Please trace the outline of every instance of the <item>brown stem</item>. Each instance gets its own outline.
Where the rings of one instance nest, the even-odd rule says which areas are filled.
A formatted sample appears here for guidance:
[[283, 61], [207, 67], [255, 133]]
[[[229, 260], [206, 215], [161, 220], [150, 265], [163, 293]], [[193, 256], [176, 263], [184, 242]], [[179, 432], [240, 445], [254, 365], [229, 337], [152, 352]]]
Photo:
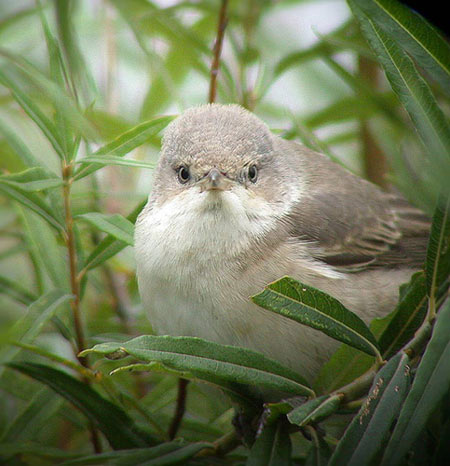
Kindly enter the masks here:
[[[72, 165], [63, 163], [62, 172], [64, 182], [63, 191], [65, 218], [65, 233], [64, 237], [68, 251], [70, 278], [71, 291], [74, 297], [71, 303], [76, 339], [77, 352], [76, 356], [80, 364], [85, 368], [89, 368], [88, 359], [78, 356], [78, 353], [85, 349], [86, 343], [81, 319], [80, 302], [80, 283], [77, 268], [77, 260], [71, 203]], [[95, 453], [102, 453], [101, 445], [98, 433], [94, 426], [91, 423], [89, 428], [91, 441]], [[89, 383], [88, 379], [84, 379], [85, 383]]]
[[[386, 174], [388, 169], [386, 158], [384, 154], [377, 143], [370, 130], [367, 119], [361, 119], [360, 125], [361, 137], [363, 148], [365, 171], [366, 178], [379, 186], [387, 188]], [[374, 61], [360, 55], [358, 62], [359, 68], [359, 73], [362, 79], [371, 87], [376, 91], [378, 84], [379, 70], [378, 66]]]
[[222, 0], [221, 7], [219, 12], [219, 16], [217, 32], [216, 38], [213, 50], [213, 59], [211, 67], [210, 76], [210, 84], [208, 102], [210, 103], [214, 103], [216, 99], [217, 89], [217, 79], [219, 71], [220, 65], [220, 60], [223, 43], [224, 34], [228, 20], [227, 16], [227, 12], [228, 0]]
[[[86, 347], [84, 334], [81, 320], [80, 303], [80, 284], [78, 279], [77, 266], [77, 258], [75, 244], [75, 240], [73, 228], [73, 220], [71, 206], [71, 195], [70, 197], [71, 183], [72, 165], [64, 165], [62, 170], [63, 174], [64, 184], [63, 192], [65, 216], [66, 232], [65, 239], [68, 252], [70, 276], [71, 291], [74, 297], [71, 303], [78, 352], [81, 352]], [[86, 359], [77, 357], [83, 366], [87, 367]]]
[[173, 440], [180, 426], [183, 417], [185, 412], [186, 403], [187, 387], [189, 381], [183, 378], [179, 378], [178, 383], [178, 387], [177, 402], [174, 417], [169, 428], [168, 435], [170, 440]]

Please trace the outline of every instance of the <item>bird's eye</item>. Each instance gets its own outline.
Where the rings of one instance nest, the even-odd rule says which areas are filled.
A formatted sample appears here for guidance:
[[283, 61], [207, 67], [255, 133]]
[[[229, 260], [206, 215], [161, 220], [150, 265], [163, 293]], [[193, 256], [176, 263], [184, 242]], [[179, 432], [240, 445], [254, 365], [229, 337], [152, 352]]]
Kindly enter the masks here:
[[248, 170], [248, 178], [252, 183], [256, 183], [258, 176], [258, 170], [256, 166], [257, 165], [251, 165]]
[[178, 178], [179, 182], [183, 184], [187, 183], [190, 180], [191, 176], [188, 167], [187, 167], [183, 165], [177, 169]]

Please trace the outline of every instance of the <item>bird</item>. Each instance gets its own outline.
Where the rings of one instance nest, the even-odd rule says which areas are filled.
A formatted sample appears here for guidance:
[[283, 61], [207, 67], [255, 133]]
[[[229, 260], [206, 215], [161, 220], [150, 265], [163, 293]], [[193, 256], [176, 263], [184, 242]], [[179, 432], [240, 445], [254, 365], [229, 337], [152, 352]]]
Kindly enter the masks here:
[[272, 133], [267, 125], [253, 113], [238, 105], [208, 104], [189, 108], [168, 125], [164, 133], [159, 161], [154, 173], [153, 186], [147, 203], [137, 218], [135, 229], [137, 280], [142, 302], [155, 332], [161, 335], [192, 336], [223, 344], [253, 349], [296, 371], [312, 382], [322, 366], [337, 348], [339, 343], [323, 333], [257, 306], [250, 298], [284, 275], [331, 295], [367, 323], [393, 310], [398, 300], [399, 289], [423, 263], [430, 225], [426, 215], [399, 195], [387, 192], [350, 172], [324, 155]]

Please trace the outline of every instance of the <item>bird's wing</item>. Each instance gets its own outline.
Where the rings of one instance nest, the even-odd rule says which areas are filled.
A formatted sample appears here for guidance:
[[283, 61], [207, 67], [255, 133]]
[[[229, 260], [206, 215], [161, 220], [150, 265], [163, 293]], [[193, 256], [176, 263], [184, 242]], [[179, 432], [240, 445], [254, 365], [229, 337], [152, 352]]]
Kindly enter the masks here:
[[295, 151], [300, 162], [298, 168], [301, 172], [302, 194], [287, 216], [291, 227], [290, 234], [295, 237], [310, 242], [313, 255], [318, 259], [340, 269], [353, 270], [377, 266], [391, 267], [402, 266], [417, 267], [423, 262], [429, 226], [428, 218], [419, 210], [413, 207], [400, 197], [384, 192], [376, 186], [352, 174], [327, 158], [293, 142], [285, 141], [290, 147], [291, 157]]

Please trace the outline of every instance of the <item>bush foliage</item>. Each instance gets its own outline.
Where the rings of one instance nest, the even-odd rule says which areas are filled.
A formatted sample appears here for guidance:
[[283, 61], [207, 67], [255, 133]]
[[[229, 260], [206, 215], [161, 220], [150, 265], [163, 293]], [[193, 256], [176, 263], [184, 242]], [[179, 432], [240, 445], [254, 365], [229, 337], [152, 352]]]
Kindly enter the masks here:
[[[277, 28], [277, 15], [297, 12], [302, 1], [209, 1], [158, 3], [145, 0], [91, 2], [41, 1], [13, 11], [0, 6], [0, 34], [5, 40], [0, 49], [0, 259], [1, 345], [0, 352], [0, 462], [6, 464], [246, 464], [250, 465], [441, 464], [447, 452], [450, 429], [450, 303], [448, 296], [450, 264], [450, 130], [448, 119], [450, 96], [450, 47], [439, 31], [417, 14], [395, 0], [348, 0], [347, 20], [300, 49], [281, 45], [268, 33]], [[286, 138], [296, 138], [380, 184], [392, 184], [433, 216], [425, 265], [401, 289], [399, 303], [386, 318], [374, 320], [369, 327], [333, 298], [284, 276], [252, 298], [258, 305], [306, 325], [315, 326], [343, 344], [313, 382], [256, 352], [188, 337], [154, 336], [140, 303], [134, 275], [133, 224], [144, 204], [150, 172], [156, 161], [162, 131], [181, 109], [207, 100], [220, 7], [227, 7], [228, 20], [223, 51], [217, 83], [217, 101], [238, 103], [256, 112]], [[318, 79], [326, 104], [309, 112], [289, 112], [274, 96], [304, 71], [312, 89]], [[283, 393], [281, 401], [264, 403], [258, 395], [260, 388]], [[181, 410], [185, 386], [178, 378], [192, 381], [187, 388], [186, 413]], [[231, 424], [236, 409], [241, 423], [239, 436]], [[173, 440], [174, 413], [178, 408], [180, 426]], [[390, 166], [389, 179], [375, 170], [385, 163]], [[103, 52], [107, 58], [105, 68], [95, 63]], [[134, 83], [138, 83], [138, 99], [131, 99]], [[318, 2], [318, 14], [327, 14]]]

